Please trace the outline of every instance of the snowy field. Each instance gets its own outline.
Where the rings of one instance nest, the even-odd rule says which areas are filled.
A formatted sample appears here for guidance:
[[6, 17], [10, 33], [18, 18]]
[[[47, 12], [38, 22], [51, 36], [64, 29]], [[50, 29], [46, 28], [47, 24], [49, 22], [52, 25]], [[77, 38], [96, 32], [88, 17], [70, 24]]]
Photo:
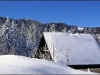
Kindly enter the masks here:
[[30, 58], [22, 56], [8, 55], [0, 55], [0, 74], [96, 74], [91, 72], [88, 71], [88, 72], [76, 70], [61, 64], [55, 62], [42, 59], [42, 60], [40, 59]]

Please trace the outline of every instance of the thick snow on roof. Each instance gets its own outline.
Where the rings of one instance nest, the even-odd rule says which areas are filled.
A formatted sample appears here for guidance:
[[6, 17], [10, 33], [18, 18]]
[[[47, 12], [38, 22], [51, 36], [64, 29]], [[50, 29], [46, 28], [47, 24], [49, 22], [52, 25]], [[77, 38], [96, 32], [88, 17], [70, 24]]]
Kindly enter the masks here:
[[54, 32], [50, 33], [52, 32], [44, 32], [44, 37], [46, 40], [47, 45], [50, 51], [51, 55], [55, 62], [57, 62], [67, 65], [82, 65], [86, 64], [84, 65], [89, 64], [100, 64], [100, 48], [98, 44], [92, 36], [93, 35], [87, 34], [72, 34], [66, 33]]
[[8, 55], [1, 55], [0, 58], [0, 74], [12, 74], [10, 75], [15, 74], [94, 74], [91, 72], [87, 72], [76, 70], [61, 64], [56, 63], [52, 61], [43, 60], [42, 58], [42, 60], [40, 59], [30, 58], [22, 56]]

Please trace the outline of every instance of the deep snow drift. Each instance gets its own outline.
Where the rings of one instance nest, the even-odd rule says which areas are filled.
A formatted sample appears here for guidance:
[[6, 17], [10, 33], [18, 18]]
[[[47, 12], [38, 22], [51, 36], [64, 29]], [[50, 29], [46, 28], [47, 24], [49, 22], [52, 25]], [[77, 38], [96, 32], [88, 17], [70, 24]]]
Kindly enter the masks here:
[[65, 66], [61, 64], [56, 63], [52, 61], [43, 60], [42, 58], [42, 60], [38, 59], [25, 57], [21, 56], [9, 55], [1, 55], [0, 58], [0, 74], [93, 74], [90, 72], [86, 72], [73, 69], [69, 67]]
[[87, 64], [85, 65], [92, 64], [100, 64], [100, 47], [96, 41], [92, 36], [93, 35], [87, 34], [72, 34], [66, 33], [54, 32], [50, 33], [52, 32], [45, 32], [44, 35], [44, 37], [46, 41], [47, 45], [52, 57], [53, 58], [55, 62], [57, 62], [67, 65], [82, 65]]

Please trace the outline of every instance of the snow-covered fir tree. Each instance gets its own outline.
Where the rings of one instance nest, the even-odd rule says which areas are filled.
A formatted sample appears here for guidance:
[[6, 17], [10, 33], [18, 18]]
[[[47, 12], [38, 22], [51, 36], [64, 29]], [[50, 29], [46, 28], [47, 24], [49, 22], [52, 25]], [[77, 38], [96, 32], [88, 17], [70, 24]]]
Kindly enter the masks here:
[[66, 31], [66, 27], [61, 31], [65, 33], [68, 31]]
[[55, 25], [53, 24], [51, 25], [50, 26], [49, 32], [55, 32]]

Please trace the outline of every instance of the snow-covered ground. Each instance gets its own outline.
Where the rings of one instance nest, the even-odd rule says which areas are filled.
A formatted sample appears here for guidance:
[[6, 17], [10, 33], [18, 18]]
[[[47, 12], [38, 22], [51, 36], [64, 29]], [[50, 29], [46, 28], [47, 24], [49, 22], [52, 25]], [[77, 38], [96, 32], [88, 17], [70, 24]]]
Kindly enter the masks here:
[[40, 59], [30, 58], [22, 56], [8, 55], [1, 55], [0, 58], [0, 74], [95, 74], [91, 72], [88, 72], [76, 70], [61, 64], [55, 62], [42, 59], [43, 60]]

